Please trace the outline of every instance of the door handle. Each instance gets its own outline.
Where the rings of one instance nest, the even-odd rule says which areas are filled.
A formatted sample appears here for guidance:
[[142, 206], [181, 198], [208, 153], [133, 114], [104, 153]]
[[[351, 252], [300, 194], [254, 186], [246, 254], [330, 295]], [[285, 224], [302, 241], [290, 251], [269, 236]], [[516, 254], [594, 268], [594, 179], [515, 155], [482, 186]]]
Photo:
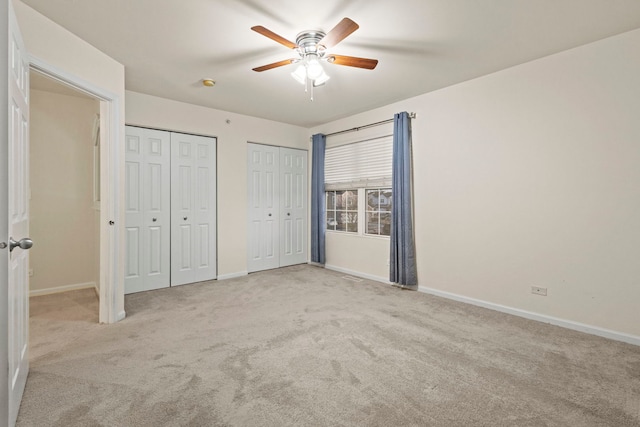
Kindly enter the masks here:
[[30, 249], [33, 245], [33, 241], [29, 238], [24, 238], [16, 242], [13, 238], [9, 238], [9, 247], [12, 252], [14, 248], [19, 247], [24, 250], [26, 250]]

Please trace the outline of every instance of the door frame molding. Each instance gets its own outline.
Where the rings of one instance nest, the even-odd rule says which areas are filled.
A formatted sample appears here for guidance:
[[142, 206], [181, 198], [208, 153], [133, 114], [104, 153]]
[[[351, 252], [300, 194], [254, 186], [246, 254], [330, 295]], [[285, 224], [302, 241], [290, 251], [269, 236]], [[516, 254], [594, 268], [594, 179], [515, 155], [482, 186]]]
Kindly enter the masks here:
[[73, 88], [97, 99], [100, 103], [101, 172], [100, 229], [100, 282], [99, 323], [114, 323], [125, 318], [125, 311], [118, 312], [118, 302], [124, 295], [123, 282], [119, 277], [121, 236], [122, 226], [119, 221], [120, 203], [120, 121], [121, 113], [119, 96], [101, 87], [97, 86], [59, 68], [33, 55], [29, 55], [29, 62], [30, 68], [60, 83]]

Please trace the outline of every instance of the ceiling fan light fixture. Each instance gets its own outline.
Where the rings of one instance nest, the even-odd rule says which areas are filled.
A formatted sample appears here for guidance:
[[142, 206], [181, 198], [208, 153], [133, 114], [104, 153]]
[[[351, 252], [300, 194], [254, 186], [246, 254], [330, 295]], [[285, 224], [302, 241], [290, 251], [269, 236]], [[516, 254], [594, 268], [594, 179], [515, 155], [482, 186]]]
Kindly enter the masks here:
[[310, 80], [314, 80], [318, 78], [325, 73], [315, 54], [308, 55], [307, 68], [307, 76]]
[[323, 71], [321, 75], [313, 81], [313, 86], [316, 87], [324, 85], [330, 78], [330, 76]]
[[291, 73], [291, 76], [297, 81], [301, 84], [306, 84], [307, 71], [304, 65], [299, 65], [294, 72]]

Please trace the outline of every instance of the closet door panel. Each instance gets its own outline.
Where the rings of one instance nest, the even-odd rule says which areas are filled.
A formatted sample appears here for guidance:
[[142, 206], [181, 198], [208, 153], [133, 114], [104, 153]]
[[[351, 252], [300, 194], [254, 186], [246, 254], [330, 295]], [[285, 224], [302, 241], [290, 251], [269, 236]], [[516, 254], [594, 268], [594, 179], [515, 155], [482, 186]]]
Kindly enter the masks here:
[[248, 199], [249, 203], [248, 222], [248, 271], [252, 272], [279, 267], [280, 240], [279, 235], [280, 231], [279, 222], [279, 151], [277, 147], [248, 143]]
[[281, 149], [281, 184], [282, 188], [281, 195], [281, 215], [282, 221], [281, 244], [281, 256], [285, 259], [293, 254], [293, 218], [291, 217], [292, 201], [292, 193], [293, 177], [291, 165], [292, 159], [290, 154]]
[[172, 286], [195, 282], [195, 277], [192, 264], [193, 242], [192, 234], [193, 214], [192, 209], [193, 183], [194, 179], [193, 170], [192, 144], [190, 140], [184, 140], [183, 135], [171, 133], [172, 164], [171, 193], [172, 230], [171, 251], [171, 282]]
[[140, 240], [140, 227], [134, 226], [127, 226], [125, 232], [126, 261], [125, 270], [125, 279], [126, 293], [130, 293], [131, 286], [130, 283], [137, 281], [142, 281], [141, 261]]
[[143, 249], [145, 258], [144, 264], [146, 269], [150, 289], [169, 286], [170, 276], [170, 144], [168, 133], [148, 129], [144, 131], [145, 139], [143, 146], [145, 153], [145, 168], [143, 176], [143, 187], [145, 191], [143, 195], [145, 226], [143, 233], [145, 245]]
[[170, 201], [169, 174], [170, 166], [169, 133], [159, 131], [127, 126], [125, 145], [125, 242], [126, 254], [125, 277], [125, 293], [130, 293], [168, 287], [170, 279], [169, 253], [170, 235], [169, 225], [170, 209], [169, 205]]
[[150, 227], [149, 230], [150, 235], [149, 240], [150, 244], [149, 245], [150, 258], [149, 263], [149, 275], [157, 275], [161, 274], [163, 270], [163, 266], [166, 267], [166, 263], [163, 263], [163, 254], [161, 249], [162, 245], [162, 227]]
[[194, 202], [194, 207], [197, 223], [195, 230], [195, 242], [197, 246], [194, 260], [196, 281], [210, 280], [216, 278], [216, 235], [215, 231], [216, 217], [216, 149], [215, 140], [211, 138], [196, 137], [195, 141], [196, 147], [196, 196]]
[[281, 177], [280, 198], [281, 202], [280, 211], [284, 232], [281, 233], [280, 254], [279, 266], [285, 266], [303, 263], [307, 262], [307, 151], [280, 147], [280, 173]]
[[216, 234], [215, 230], [216, 218], [216, 140], [211, 138], [171, 133], [172, 159], [172, 234], [171, 251], [172, 257], [171, 286], [216, 279]]
[[140, 174], [140, 170], [142, 162], [141, 155], [139, 151], [141, 136], [127, 134], [125, 148], [126, 152], [125, 173], [126, 186], [125, 189], [125, 215], [126, 219], [125, 230], [126, 263], [125, 266], [125, 292], [129, 293], [138, 288], [142, 289], [144, 285], [144, 279], [142, 271], [141, 235], [142, 223], [141, 181]]

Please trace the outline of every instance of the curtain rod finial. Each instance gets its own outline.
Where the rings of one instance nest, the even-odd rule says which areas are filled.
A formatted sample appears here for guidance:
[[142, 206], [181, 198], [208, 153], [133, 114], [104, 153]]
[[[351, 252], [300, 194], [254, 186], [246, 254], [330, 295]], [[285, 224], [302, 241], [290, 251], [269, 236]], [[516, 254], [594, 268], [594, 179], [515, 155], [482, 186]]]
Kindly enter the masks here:
[[415, 112], [411, 112], [410, 114], [409, 112], [409, 116], [412, 120], [413, 119], [417, 118], [417, 114]]

